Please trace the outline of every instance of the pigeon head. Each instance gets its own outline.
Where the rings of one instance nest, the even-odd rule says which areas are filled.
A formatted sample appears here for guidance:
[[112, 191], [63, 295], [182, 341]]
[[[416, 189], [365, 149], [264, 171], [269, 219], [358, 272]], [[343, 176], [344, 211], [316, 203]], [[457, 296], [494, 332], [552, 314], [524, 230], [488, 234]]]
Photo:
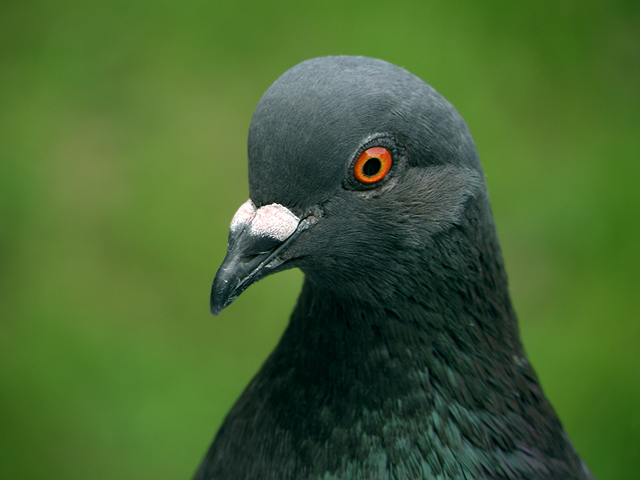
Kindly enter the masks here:
[[231, 220], [228, 252], [212, 284], [211, 309], [216, 315], [252, 283], [273, 272], [297, 266], [305, 273], [304, 286], [280, 342], [228, 415], [195, 478], [245, 479], [396, 478], [593, 479], [573, 448], [538, 383], [521, 345], [479, 158], [467, 126], [455, 109], [431, 87], [405, 70], [382, 61], [359, 57], [328, 57], [305, 61], [283, 74], [263, 95], [252, 119], [248, 143], [250, 196]]
[[409, 72], [387, 62], [361, 57], [323, 57], [303, 62], [283, 74], [264, 94], [253, 115], [248, 140], [250, 200], [241, 206], [231, 222], [227, 255], [214, 280], [211, 296], [211, 310], [216, 315], [251, 284], [269, 273], [298, 266], [311, 281], [341, 296], [353, 296], [367, 302], [397, 294], [398, 288], [409, 288], [416, 269], [426, 270], [424, 263], [459, 262], [457, 251], [465, 247], [451, 245], [451, 231], [469, 229], [470, 218], [490, 215], [485, 185], [477, 151], [465, 122], [451, 104], [426, 83]]

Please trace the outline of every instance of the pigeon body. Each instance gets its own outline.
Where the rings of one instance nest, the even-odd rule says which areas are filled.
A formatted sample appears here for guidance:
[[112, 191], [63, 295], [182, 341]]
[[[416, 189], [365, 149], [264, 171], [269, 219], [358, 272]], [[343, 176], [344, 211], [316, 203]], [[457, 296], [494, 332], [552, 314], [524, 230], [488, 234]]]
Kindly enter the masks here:
[[261, 98], [251, 122], [248, 147], [250, 198], [232, 219], [228, 253], [214, 280], [210, 306], [216, 315], [252, 283], [271, 273], [297, 266], [306, 274], [303, 289], [282, 339], [226, 418], [196, 475], [195, 479], [315, 479], [592, 479], [543, 393], [521, 344], [479, 157], [466, 124], [453, 107], [431, 87], [407, 71], [383, 61], [360, 57], [324, 57], [303, 62], [282, 75]]

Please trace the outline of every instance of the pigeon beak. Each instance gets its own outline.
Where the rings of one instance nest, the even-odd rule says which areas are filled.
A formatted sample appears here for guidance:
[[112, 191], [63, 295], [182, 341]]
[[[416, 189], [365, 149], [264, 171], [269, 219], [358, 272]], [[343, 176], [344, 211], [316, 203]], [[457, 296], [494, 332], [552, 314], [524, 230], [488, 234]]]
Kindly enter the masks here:
[[249, 286], [283, 263], [279, 256], [301, 232], [316, 223], [320, 217], [315, 212], [301, 219], [284, 206], [277, 204], [269, 204], [257, 209], [250, 199], [241, 206], [232, 219], [229, 235], [227, 254], [217, 272], [212, 285], [210, 301], [211, 312], [216, 316], [230, 304]]

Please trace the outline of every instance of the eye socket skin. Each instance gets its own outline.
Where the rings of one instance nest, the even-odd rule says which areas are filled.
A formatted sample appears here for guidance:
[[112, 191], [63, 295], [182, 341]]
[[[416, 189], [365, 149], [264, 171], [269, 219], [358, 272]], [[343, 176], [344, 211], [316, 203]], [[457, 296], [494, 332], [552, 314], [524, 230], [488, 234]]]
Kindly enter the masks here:
[[362, 152], [355, 163], [354, 168], [354, 175], [356, 180], [367, 185], [378, 182], [386, 176], [390, 170], [393, 162], [392, 156], [388, 149], [384, 147], [379, 146], [369, 148]]

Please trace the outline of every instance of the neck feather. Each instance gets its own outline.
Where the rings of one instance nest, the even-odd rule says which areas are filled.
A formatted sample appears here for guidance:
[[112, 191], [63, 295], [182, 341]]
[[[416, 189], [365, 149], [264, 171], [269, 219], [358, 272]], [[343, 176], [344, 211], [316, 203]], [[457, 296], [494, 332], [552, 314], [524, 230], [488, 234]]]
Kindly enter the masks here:
[[[393, 297], [371, 302], [371, 295], [363, 299], [307, 277], [289, 325], [277, 347], [227, 417], [201, 471], [223, 475], [228, 465], [260, 452], [259, 470], [237, 472], [237, 478], [276, 478], [345, 478], [351, 470], [363, 473], [362, 478], [378, 478], [393, 472], [393, 478], [571, 478], [580, 468], [578, 458], [541, 389], [519, 341], [516, 320], [508, 295], [507, 282], [492, 224], [485, 218], [485, 231], [472, 224], [460, 225], [441, 237], [434, 236], [426, 248], [412, 253], [413, 263], [406, 281], [396, 286]], [[485, 250], [474, 250], [473, 245], [484, 245]], [[405, 470], [412, 465], [419, 470]]]

